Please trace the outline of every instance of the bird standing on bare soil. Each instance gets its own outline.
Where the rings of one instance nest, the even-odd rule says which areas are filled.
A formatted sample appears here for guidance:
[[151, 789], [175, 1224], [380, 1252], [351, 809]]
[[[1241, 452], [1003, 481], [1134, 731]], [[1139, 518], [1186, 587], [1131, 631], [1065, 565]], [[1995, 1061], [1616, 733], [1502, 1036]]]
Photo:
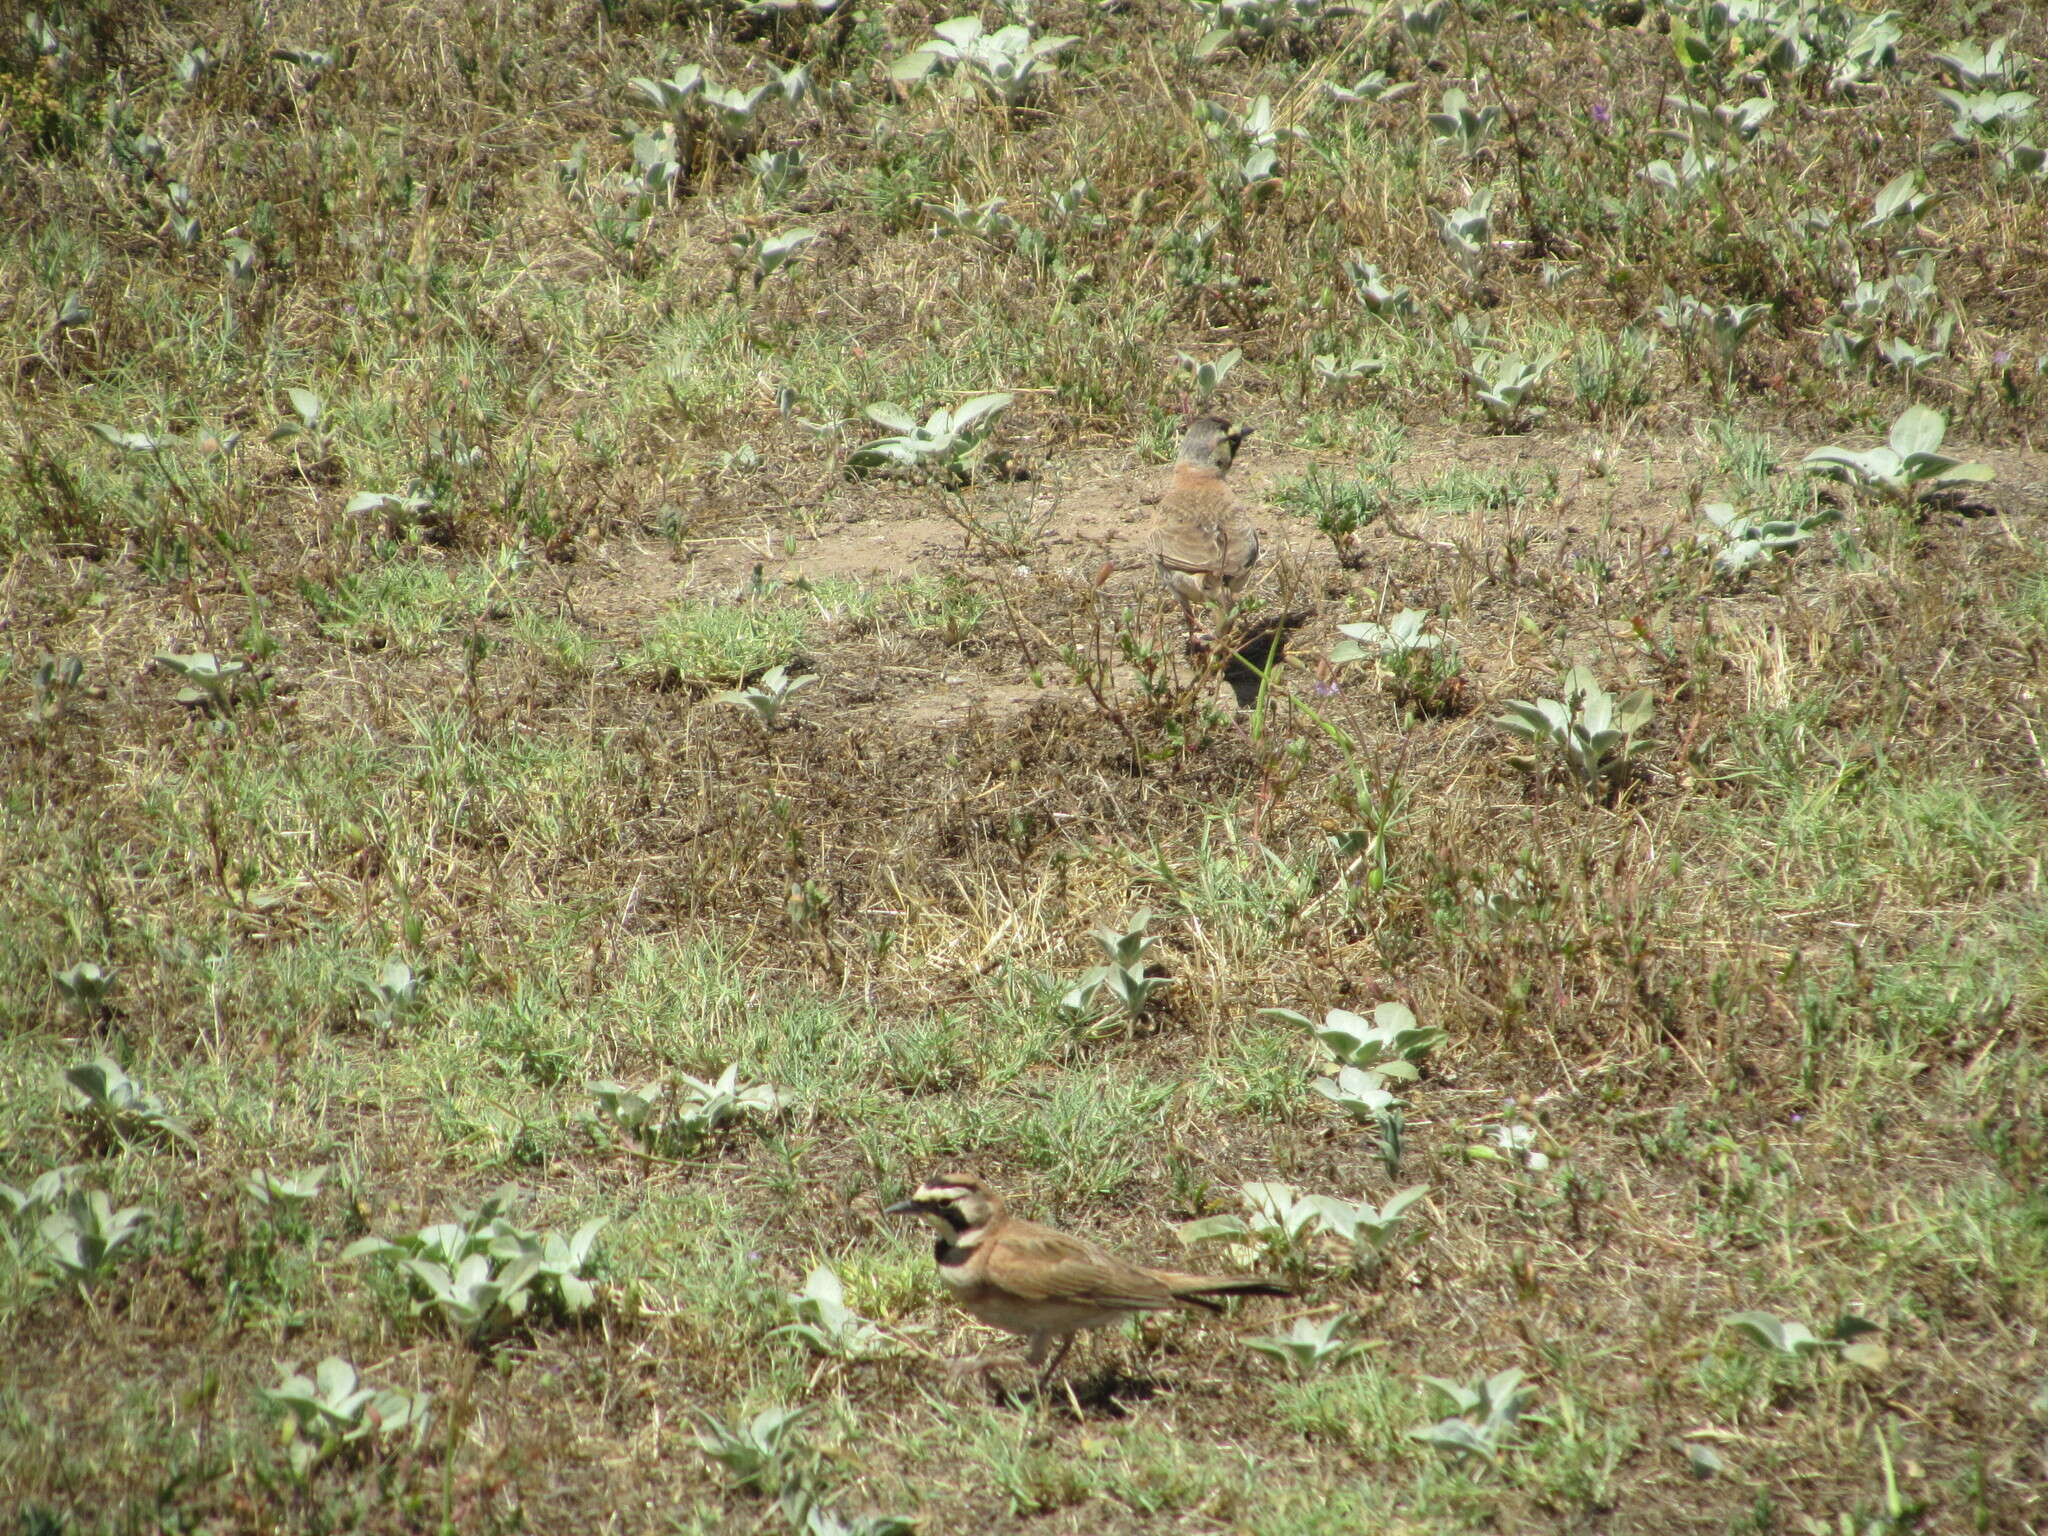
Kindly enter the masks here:
[[[926, 1182], [908, 1199], [886, 1208], [889, 1215], [917, 1215], [937, 1228], [936, 1258], [940, 1273], [956, 1300], [980, 1322], [1028, 1338], [1027, 1362], [1035, 1368], [1045, 1362], [1038, 1383], [1042, 1391], [1080, 1330], [1107, 1326], [1135, 1314], [1187, 1306], [1222, 1311], [1215, 1295], [1291, 1295], [1288, 1289], [1255, 1277], [1213, 1277], [1137, 1267], [1091, 1242], [1009, 1215], [1001, 1198], [972, 1175], [945, 1174]], [[1045, 1360], [1055, 1338], [1059, 1349]]]
[[[1161, 499], [1149, 542], [1159, 577], [1179, 601], [1189, 629], [1191, 647], [1204, 649], [1222, 635], [1235, 595], [1242, 588], [1259, 554], [1259, 535], [1249, 522], [1246, 509], [1223, 479], [1250, 429], [1234, 429], [1227, 419], [1202, 415], [1189, 423], [1181, 443], [1170, 486]], [[1209, 607], [1215, 627], [1207, 637], [1196, 632], [1195, 604]]]

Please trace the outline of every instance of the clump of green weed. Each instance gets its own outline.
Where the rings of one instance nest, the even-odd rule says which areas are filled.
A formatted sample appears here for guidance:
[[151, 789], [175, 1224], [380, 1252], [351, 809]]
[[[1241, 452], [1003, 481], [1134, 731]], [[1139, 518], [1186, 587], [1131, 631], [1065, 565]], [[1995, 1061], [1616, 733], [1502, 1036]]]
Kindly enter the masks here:
[[774, 667], [798, 660], [809, 636], [808, 616], [794, 605], [765, 597], [739, 602], [692, 600], [681, 602], [656, 619], [641, 643], [621, 656], [621, 666], [627, 673], [645, 676], [660, 686], [704, 690], [739, 687]]

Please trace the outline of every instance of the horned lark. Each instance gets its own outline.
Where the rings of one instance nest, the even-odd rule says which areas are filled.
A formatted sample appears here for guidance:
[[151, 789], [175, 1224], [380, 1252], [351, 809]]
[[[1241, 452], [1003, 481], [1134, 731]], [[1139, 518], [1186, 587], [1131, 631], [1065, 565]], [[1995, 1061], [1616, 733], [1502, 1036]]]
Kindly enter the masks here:
[[[916, 1215], [932, 1223], [939, 1233], [935, 1253], [940, 1273], [957, 1301], [978, 1321], [1028, 1338], [1027, 1363], [1043, 1367], [1039, 1380], [1041, 1390], [1060, 1364], [1078, 1331], [1106, 1326], [1138, 1313], [1190, 1306], [1222, 1311], [1217, 1295], [1290, 1295], [1286, 1288], [1256, 1277], [1215, 1277], [1136, 1267], [1094, 1243], [1009, 1215], [1002, 1200], [976, 1177], [949, 1173], [926, 1182], [910, 1198], [887, 1208], [887, 1214]], [[1059, 1346], [1047, 1360], [1048, 1349], [1056, 1338]]]
[[1236, 429], [1225, 419], [1204, 415], [1191, 421], [1184, 434], [1169, 489], [1162, 496], [1149, 542], [1158, 574], [1180, 603], [1193, 643], [1199, 644], [1194, 612], [1197, 602], [1210, 608], [1219, 634], [1235, 597], [1259, 555], [1259, 536], [1247, 519], [1246, 509], [1223, 480], [1250, 428]]

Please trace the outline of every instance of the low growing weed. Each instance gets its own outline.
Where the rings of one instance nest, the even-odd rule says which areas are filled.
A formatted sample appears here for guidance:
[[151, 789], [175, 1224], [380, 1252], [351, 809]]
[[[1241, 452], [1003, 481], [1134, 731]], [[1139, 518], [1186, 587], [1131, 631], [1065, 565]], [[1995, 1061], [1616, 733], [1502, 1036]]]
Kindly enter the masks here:
[[849, 468], [861, 471], [883, 471], [926, 478], [945, 484], [960, 485], [970, 482], [995, 419], [1012, 403], [1013, 396], [1004, 392], [972, 397], [956, 407], [934, 411], [922, 424], [907, 410], [890, 402], [868, 405], [865, 415], [893, 433], [855, 450], [848, 458]]
[[1364, 569], [1367, 558], [1361, 536], [1387, 509], [1393, 490], [1393, 478], [1382, 469], [1366, 465], [1354, 477], [1315, 471], [1279, 489], [1274, 498], [1281, 507], [1308, 516], [1329, 542], [1341, 566], [1347, 569]]
[[1755, 567], [1770, 562], [1774, 556], [1796, 550], [1820, 530], [1842, 521], [1837, 509], [1825, 508], [1798, 518], [1760, 518], [1741, 513], [1730, 503], [1707, 503], [1699, 509], [1713, 531], [1702, 542], [1719, 541], [1711, 559], [1716, 574], [1736, 577]]
[[1179, 1228], [1180, 1240], [1190, 1245], [1214, 1241], [1233, 1241], [1263, 1255], [1289, 1275], [1303, 1275], [1311, 1262], [1316, 1237], [1334, 1237], [1345, 1252], [1350, 1270], [1376, 1270], [1390, 1254], [1405, 1230], [1402, 1222], [1408, 1210], [1429, 1191], [1427, 1186], [1412, 1186], [1396, 1192], [1379, 1205], [1322, 1195], [1305, 1195], [1286, 1183], [1265, 1181], [1244, 1184], [1239, 1191], [1249, 1214], [1242, 1216], [1230, 1214], [1201, 1219]]
[[1534, 754], [1514, 760], [1522, 767], [1539, 771], [1553, 761], [1586, 798], [1594, 800], [1613, 795], [1624, 780], [1639, 744], [1635, 735], [1654, 719], [1654, 706], [1648, 689], [1639, 689], [1618, 699], [1602, 687], [1587, 668], [1575, 666], [1565, 673], [1560, 683], [1561, 699], [1511, 700], [1497, 722], [1536, 748]]
[[143, 1089], [111, 1057], [99, 1056], [65, 1070], [71, 1111], [87, 1123], [99, 1144], [146, 1142], [153, 1139], [169, 1139], [196, 1151], [199, 1143], [187, 1123], [168, 1112], [161, 1098]]
[[810, 1271], [802, 1290], [785, 1298], [796, 1320], [774, 1331], [801, 1339], [820, 1354], [851, 1360], [863, 1359], [889, 1352], [888, 1338], [877, 1324], [856, 1314], [846, 1305], [843, 1283], [831, 1269], [821, 1266]]
[[749, 709], [764, 730], [776, 730], [782, 710], [794, 693], [817, 682], [816, 674], [790, 675], [787, 665], [779, 664], [767, 669], [756, 682], [744, 688], [725, 691], [713, 697], [715, 702], [737, 705]]
[[1940, 452], [1947, 431], [1946, 417], [1929, 407], [1917, 405], [1908, 408], [1893, 423], [1886, 446], [1862, 451], [1832, 446], [1811, 451], [1801, 463], [1809, 471], [1875, 490], [1888, 499], [1911, 506], [1928, 491], [1960, 484], [1987, 482], [1995, 477], [1993, 469], [1981, 463], [1961, 461]]
[[1446, 1451], [1492, 1462], [1515, 1443], [1520, 1421], [1533, 1404], [1536, 1395], [1520, 1370], [1508, 1369], [1466, 1385], [1435, 1376], [1422, 1378], [1452, 1414], [1431, 1425], [1412, 1430], [1413, 1438]]
[[1247, 1347], [1279, 1360], [1296, 1380], [1304, 1380], [1353, 1358], [1365, 1346], [1342, 1336], [1354, 1320], [1349, 1312], [1338, 1312], [1318, 1322], [1306, 1318], [1298, 1319], [1286, 1333], [1246, 1339]]
[[1451, 712], [1463, 700], [1462, 659], [1444, 636], [1428, 631], [1429, 615], [1419, 609], [1406, 609], [1383, 624], [1365, 621], [1337, 626], [1342, 639], [1329, 652], [1332, 666], [1370, 660], [1390, 695], [1405, 708], [1426, 716]]
[[597, 1101], [599, 1122], [624, 1134], [639, 1149], [664, 1157], [677, 1158], [695, 1155], [717, 1134], [749, 1117], [773, 1117], [789, 1103], [784, 1091], [768, 1083], [741, 1084], [736, 1063], [713, 1082], [678, 1073], [674, 1081], [631, 1086], [611, 1080], [592, 1081], [587, 1089]]
[[43, 1259], [64, 1278], [84, 1289], [96, 1283], [114, 1265], [137, 1250], [156, 1213], [141, 1206], [115, 1207], [105, 1191], [76, 1189], [50, 1205], [35, 1222], [31, 1256]]
[[1162, 941], [1146, 932], [1152, 917], [1148, 910], [1137, 913], [1123, 930], [1100, 928], [1092, 936], [1105, 957], [1104, 963], [1087, 971], [1060, 999], [1060, 1010], [1072, 1020], [1093, 1026], [1100, 1016], [1102, 1000], [1106, 998], [1117, 1010], [1124, 1025], [1134, 1024], [1150, 1005], [1152, 998], [1172, 982], [1170, 978], [1150, 974], [1145, 956]]
[[537, 1302], [559, 1319], [572, 1319], [596, 1305], [597, 1289], [586, 1274], [596, 1240], [609, 1218], [593, 1218], [571, 1234], [520, 1227], [505, 1214], [519, 1197], [509, 1186], [490, 1196], [476, 1210], [461, 1212], [454, 1221], [433, 1225], [393, 1240], [370, 1235], [343, 1249], [342, 1260], [392, 1257], [411, 1285], [417, 1313], [435, 1313], [450, 1327], [477, 1344], [488, 1343], [527, 1315]]
[[342, 1357], [330, 1356], [318, 1363], [310, 1376], [287, 1371], [279, 1385], [260, 1394], [266, 1403], [280, 1412], [281, 1435], [293, 1475], [303, 1483], [317, 1467], [368, 1448], [374, 1441], [411, 1431], [412, 1444], [418, 1447], [427, 1429], [429, 1395], [391, 1387], [377, 1388], [361, 1385], [356, 1368]]

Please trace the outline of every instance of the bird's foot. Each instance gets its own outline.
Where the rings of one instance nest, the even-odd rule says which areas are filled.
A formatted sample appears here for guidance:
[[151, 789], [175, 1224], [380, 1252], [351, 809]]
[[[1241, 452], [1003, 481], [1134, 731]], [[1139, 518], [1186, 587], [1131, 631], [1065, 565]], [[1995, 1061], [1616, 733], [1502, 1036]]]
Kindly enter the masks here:
[[1004, 1363], [995, 1353], [987, 1351], [970, 1356], [947, 1361], [947, 1371], [957, 1379], [975, 1378], [985, 1381]]

